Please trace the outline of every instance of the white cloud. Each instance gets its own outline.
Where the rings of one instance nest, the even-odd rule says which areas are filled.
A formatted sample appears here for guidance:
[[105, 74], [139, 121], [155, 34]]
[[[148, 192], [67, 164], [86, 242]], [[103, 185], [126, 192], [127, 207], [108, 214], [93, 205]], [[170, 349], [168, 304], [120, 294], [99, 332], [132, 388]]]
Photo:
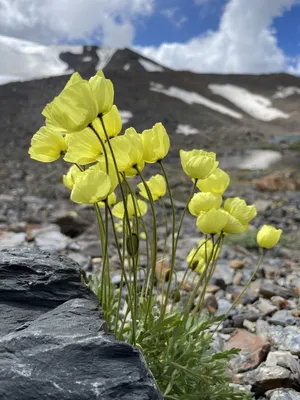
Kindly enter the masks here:
[[154, 0], [50, 0], [0, 0], [0, 34], [21, 38], [47, 44], [62, 40], [78, 40], [91, 42], [91, 36], [96, 37], [102, 42], [104, 46], [121, 47], [127, 46], [131, 44], [135, 35], [134, 23], [138, 17], [150, 15], [154, 9]]
[[266, 73], [287, 70], [288, 66], [288, 60], [284, 53], [277, 45], [276, 34], [271, 28], [273, 19], [280, 16], [287, 10], [300, 1], [298, 0], [251, 0], [251, 7], [248, 0], [229, 0], [224, 10], [218, 31], [210, 32], [203, 36], [194, 38], [185, 43], [164, 43], [157, 47], [137, 47], [136, 49], [145, 55], [171, 68], [190, 70], [197, 72], [236, 73]]

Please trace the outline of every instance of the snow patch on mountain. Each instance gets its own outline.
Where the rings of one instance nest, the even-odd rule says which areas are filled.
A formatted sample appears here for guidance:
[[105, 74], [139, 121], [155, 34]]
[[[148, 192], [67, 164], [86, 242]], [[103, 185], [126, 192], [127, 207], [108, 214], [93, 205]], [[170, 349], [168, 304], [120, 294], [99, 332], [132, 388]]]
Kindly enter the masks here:
[[155, 92], [162, 93], [168, 96], [176, 98], [188, 104], [200, 104], [213, 110], [237, 119], [242, 119], [243, 115], [231, 109], [220, 104], [210, 100], [199, 94], [195, 92], [190, 92], [173, 86], [166, 88], [161, 84], [150, 82], [150, 90]]
[[105, 68], [105, 67], [109, 62], [117, 50], [115, 49], [104, 48], [100, 48], [96, 50], [96, 51], [99, 58], [99, 61], [96, 68], [98, 69], [96, 70], [101, 70]]
[[230, 84], [211, 84], [207, 86], [211, 91], [214, 94], [221, 96], [229, 101], [255, 119], [266, 122], [279, 118], [283, 118], [285, 119], [289, 118], [289, 115], [282, 111], [276, 108], [273, 108], [271, 100], [263, 96], [256, 94], [252, 93], [246, 89], [241, 87]]
[[178, 134], [191, 135], [198, 134], [199, 132], [199, 130], [189, 125], [180, 124], [177, 126], [176, 133]]
[[139, 62], [143, 67], [146, 71], [151, 72], [164, 72], [164, 68], [161, 66], [157, 64], [151, 62], [147, 60], [140, 58], [138, 60]]
[[129, 111], [124, 110], [120, 110], [119, 112], [122, 120], [122, 123], [125, 124], [129, 122], [129, 121], [133, 116], [133, 114]]
[[300, 95], [300, 89], [299, 87], [295, 87], [292, 86], [288, 87], [278, 87], [278, 89], [274, 95], [273, 96], [274, 99], [281, 98], [285, 98], [290, 96], [296, 94]]

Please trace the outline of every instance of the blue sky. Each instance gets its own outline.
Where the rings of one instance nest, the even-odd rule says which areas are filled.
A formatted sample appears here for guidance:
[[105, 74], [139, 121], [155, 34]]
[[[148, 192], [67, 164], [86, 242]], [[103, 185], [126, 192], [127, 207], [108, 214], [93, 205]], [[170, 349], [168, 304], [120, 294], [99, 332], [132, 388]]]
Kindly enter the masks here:
[[186, 69], [198, 72], [233, 73], [267, 73], [283, 71], [300, 75], [300, 0], [83, 0], [0, 0], [0, 34], [19, 38], [44, 44], [98, 44], [106, 47], [119, 48], [129, 47], [164, 65], [177, 69]]

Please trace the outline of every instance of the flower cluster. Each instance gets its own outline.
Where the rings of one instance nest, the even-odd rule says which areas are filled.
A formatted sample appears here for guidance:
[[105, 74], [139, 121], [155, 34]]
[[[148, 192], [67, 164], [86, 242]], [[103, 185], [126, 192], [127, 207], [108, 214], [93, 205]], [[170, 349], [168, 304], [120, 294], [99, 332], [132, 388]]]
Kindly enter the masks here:
[[[45, 124], [32, 138], [29, 153], [32, 159], [42, 162], [53, 162], [63, 156], [64, 161], [72, 164], [67, 174], [63, 176], [64, 185], [71, 190], [71, 198], [75, 203], [94, 204], [99, 203], [100, 207], [107, 201], [109, 205], [114, 205], [116, 201], [115, 189], [121, 182], [124, 177], [132, 177], [144, 168], [145, 163], [154, 163], [163, 159], [168, 153], [170, 146], [170, 142], [167, 132], [161, 123], [155, 124], [152, 129], [145, 130], [140, 134], [132, 127], [126, 130], [124, 134], [120, 135], [122, 128], [122, 121], [117, 107], [114, 103], [114, 90], [112, 82], [104, 77], [103, 71], [99, 71], [90, 80], [85, 80], [77, 73], [73, 74], [60, 94], [50, 103], [46, 106], [42, 113], [45, 118]], [[163, 176], [156, 176], [149, 182], [155, 200], [159, 198], [165, 193]], [[114, 214], [120, 218], [124, 215], [124, 205], [116, 204]], [[136, 203], [140, 207], [139, 216], [143, 215], [147, 208], [145, 203], [140, 200]], [[126, 206], [130, 209], [130, 216], [136, 215], [133, 209], [133, 202], [129, 199]], [[140, 192], [143, 197], [148, 198], [147, 192], [139, 185]]]
[[[219, 235], [238, 234], [243, 233], [249, 230], [249, 223], [258, 214], [255, 205], [247, 205], [245, 201], [238, 197], [223, 199], [223, 195], [230, 183], [230, 179], [227, 173], [219, 168], [215, 153], [202, 150], [185, 151], [181, 150], [180, 155], [182, 167], [185, 172], [194, 182], [199, 191], [193, 195], [188, 204], [188, 208], [191, 214], [197, 217], [196, 225], [200, 232], [206, 235]], [[201, 241], [198, 248], [193, 248], [187, 257], [187, 263], [197, 272], [202, 272], [207, 264], [209, 257], [213, 250], [213, 245], [211, 241]], [[280, 237], [282, 231], [269, 226], [264, 226], [257, 236], [257, 241], [260, 247], [265, 248], [271, 248], [276, 245]], [[214, 261], [218, 256], [218, 250], [213, 256]], [[207, 254], [204, 258], [204, 250]]]

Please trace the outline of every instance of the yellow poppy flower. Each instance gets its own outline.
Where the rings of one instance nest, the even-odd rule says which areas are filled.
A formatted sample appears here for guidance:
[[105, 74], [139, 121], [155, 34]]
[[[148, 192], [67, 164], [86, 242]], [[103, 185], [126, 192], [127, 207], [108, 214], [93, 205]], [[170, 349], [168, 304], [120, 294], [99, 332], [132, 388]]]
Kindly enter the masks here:
[[111, 186], [110, 178], [106, 173], [100, 170], [89, 170], [84, 171], [75, 179], [73, 188], [71, 194], [71, 200], [76, 203], [89, 204], [93, 204], [103, 200], [108, 197]]
[[[164, 178], [162, 175], [156, 174], [158, 175], [153, 176], [147, 181], [146, 182], [152, 196], [152, 199], [155, 201], [159, 199], [165, 195], [166, 193], [166, 183]], [[147, 192], [143, 182], [141, 182], [141, 183], [137, 185], [140, 191], [139, 194], [143, 197], [149, 200]]]
[[94, 132], [90, 128], [86, 128], [79, 132], [75, 132], [71, 135], [67, 135], [67, 151], [63, 159], [67, 162], [76, 163], [82, 165], [90, 164], [96, 161], [102, 153], [103, 149], [101, 143]]
[[114, 88], [111, 80], [105, 78], [103, 71], [99, 71], [91, 78], [90, 78], [88, 82], [96, 99], [98, 108], [97, 115], [101, 114], [105, 114], [110, 111], [113, 105], [114, 99]]
[[202, 192], [194, 194], [188, 206], [190, 213], [195, 216], [199, 216], [200, 212], [204, 211], [208, 211], [213, 208], [217, 209], [221, 207], [222, 201], [222, 196], [218, 194], [214, 194], [209, 192]]
[[274, 247], [278, 242], [280, 239], [282, 232], [282, 230], [269, 225], [265, 225], [258, 231], [257, 236], [257, 242], [259, 246], [266, 249], [270, 249]]
[[67, 147], [66, 142], [62, 134], [48, 127], [44, 126], [38, 130], [38, 132], [34, 134], [31, 140], [31, 145], [29, 149], [29, 153], [31, 158], [38, 161], [47, 163], [55, 161], [66, 151]]
[[[109, 194], [107, 198], [107, 202], [110, 207], [116, 204], [117, 200], [116, 194], [113, 192]], [[102, 201], [101, 200], [98, 204], [100, 208], [105, 208], [105, 203]]]
[[78, 80], [73, 83], [66, 86], [60, 94], [50, 103], [45, 107], [42, 113], [43, 116], [51, 121], [53, 125], [69, 133], [81, 131], [89, 125], [98, 115], [98, 104], [89, 82], [82, 80]]
[[[110, 111], [103, 115], [102, 120], [103, 118], [103, 123], [107, 134], [109, 138], [115, 137], [116, 136], [121, 132], [122, 128], [122, 122], [120, 114], [116, 105], [113, 105]], [[91, 124], [92, 126], [97, 132], [102, 140], [105, 141], [107, 140], [100, 118], [96, 118]]]
[[74, 183], [76, 179], [82, 172], [76, 165], [72, 165], [69, 169], [66, 175], [63, 175], [63, 182], [66, 187], [71, 190], [73, 189]]
[[170, 140], [165, 128], [161, 123], [157, 123], [151, 128], [153, 129], [144, 130], [141, 135], [142, 142], [144, 151], [144, 161], [147, 163], [154, 163], [163, 159], [167, 154], [169, 150], [170, 146]]
[[[142, 200], [133, 200], [131, 195], [130, 194], [127, 198], [126, 202], [126, 206], [129, 218], [131, 218], [136, 215], [135, 214], [135, 209], [136, 207], [138, 217], [141, 217], [145, 215], [147, 211], [147, 203]], [[114, 207], [112, 211], [113, 215], [118, 218], [123, 219], [125, 215], [124, 202], [122, 201], [123, 202], [118, 202]]]
[[217, 167], [219, 163], [216, 160], [216, 154], [212, 152], [207, 152], [203, 150], [199, 150], [193, 149], [195, 150], [188, 151], [180, 150], [180, 158], [182, 167], [184, 171], [190, 178], [195, 179], [203, 179], [207, 178], [210, 174], [214, 172]]
[[202, 233], [207, 234], [216, 234], [220, 233], [226, 224], [228, 220], [229, 217], [227, 212], [222, 209], [212, 209], [206, 212], [201, 212], [198, 217], [196, 223], [197, 227]]
[[[119, 172], [124, 172], [128, 176], [133, 176], [137, 173], [134, 167], [136, 166], [140, 169], [142, 169], [144, 165], [143, 158], [143, 147], [140, 135], [136, 132], [134, 128], [128, 128], [125, 132], [125, 134], [111, 139], [110, 142], [118, 167]], [[106, 146], [109, 157], [113, 158], [112, 157], [108, 144]]]
[[225, 210], [230, 214], [237, 219], [244, 225], [248, 224], [252, 218], [253, 219], [257, 214], [256, 206], [252, 205], [248, 206], [244, 200], [238, 197], [234, 197], [236, 198], [228, 198], [224, 203], [224, 210]]
[[228, 212], [228, 220], [222, 231], [227, 234], [238, 234], [246, 232], [248, 229], [249, 231], [249, 225], [246, 223], [245, 225], [236, 218], [230, 214]]
[[229, 176], [226, 172], [219, 168], [216, 169], [216, 170], [205, 179], [199, 179], [197, 182], [197, 187], [203, 192], [210, 192], [216, 194], [223, 194], [229, 185], [230, 181], [230, 177]]

